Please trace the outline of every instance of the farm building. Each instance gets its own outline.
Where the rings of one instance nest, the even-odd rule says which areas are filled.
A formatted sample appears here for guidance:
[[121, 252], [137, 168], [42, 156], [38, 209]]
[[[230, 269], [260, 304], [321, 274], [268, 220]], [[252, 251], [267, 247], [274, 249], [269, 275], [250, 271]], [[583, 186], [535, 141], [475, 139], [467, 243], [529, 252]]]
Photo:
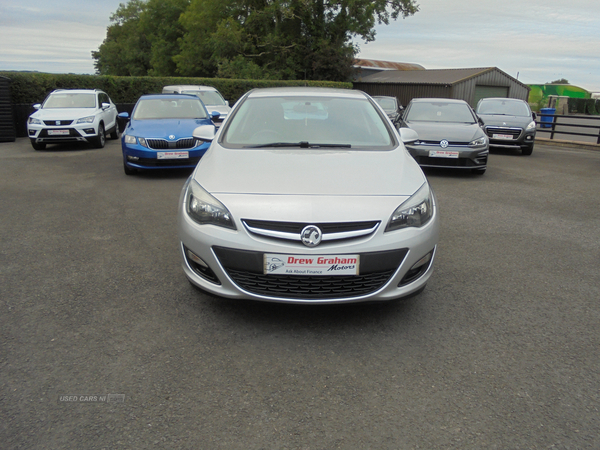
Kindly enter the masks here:
[[530, 88], [496, 67], [486, 68], [448, 69], [420, 70], [385, 70], [365, 76], [354, 82], [354, 89], [361, 90], [371, 95], [395, 96], [405, 107], [412, 98], [445, 98], [462, 99], [474, 107], [481, 98], [494, 97], [507, 97], [521, 99], [527, 102]]

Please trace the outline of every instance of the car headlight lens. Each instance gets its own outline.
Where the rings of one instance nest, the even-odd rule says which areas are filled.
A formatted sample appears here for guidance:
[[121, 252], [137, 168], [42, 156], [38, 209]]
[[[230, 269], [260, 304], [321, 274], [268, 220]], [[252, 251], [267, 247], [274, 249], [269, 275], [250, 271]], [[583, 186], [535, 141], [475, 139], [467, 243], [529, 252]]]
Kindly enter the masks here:
[[469, 147], [476, 147], [483, 146], [486, 144], [487, 140], [488, 139], [484, 136], [474, 140], [469, 143]]
[[139, 144], [147, 148], [148, 148], [147, 142], [146, 142], [145, 138], [139, 137], [138, 140]]
[[38, 118], [29, 117], [28, 122], [30, 124], [42, 124], [41, 120], [37, 119]]
[[85, 117], [78, 119], [76, 123], [93, 123], [95, 119], [95, 116], [87, 116], [89, 117]]
[[424, 225], [430, 220], [433, 215], [433, 210], [432, 191], [426, 182], [417, 192], [398, 207], [392, 215], [385, 231], [391, 231], [404, 228], [415, 227], [420, 227]]
[[528, 130], [535, 129], [536, 127], [536, 123], [537, 122], [534, 121], [530, 122], [526, 129]]
[[186, 194], [186, 210], [189, 217], [199, 224], [206, 225], [210, 224], [236, 230], [236, 227], [230, 213], [224, 205], [206, 191], [195, 181], [192, 179], [188, 186]]
[[124, 142], [127, 144], [136, 144], [137, 142], [136, 137], [129, 135], [125, 135], [124, 138]]

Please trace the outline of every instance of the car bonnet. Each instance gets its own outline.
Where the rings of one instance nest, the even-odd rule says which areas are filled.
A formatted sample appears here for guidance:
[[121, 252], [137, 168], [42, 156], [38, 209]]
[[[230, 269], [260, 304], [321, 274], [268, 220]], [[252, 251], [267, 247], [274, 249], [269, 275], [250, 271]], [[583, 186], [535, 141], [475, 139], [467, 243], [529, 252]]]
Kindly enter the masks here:
[[411, 195], [425, 182], [425, 176], [411, 156], [401, 147], [386, 151], [371, 151], [326, 149], [225, 149], [214, 143], [200, 162], [194, 174], [195, 180], [211, 193], [244, 194], [358, 196], [388, 196]]
[[438, 141], [444, 139], [453, 142], [468, 142], [484, 134], [480, 126], [476, 123], [471, 124], [467, 123], [428, 122], [411, 121], [408, 124], [410, 128], [417, 132], [419, 140], [430, 141]]

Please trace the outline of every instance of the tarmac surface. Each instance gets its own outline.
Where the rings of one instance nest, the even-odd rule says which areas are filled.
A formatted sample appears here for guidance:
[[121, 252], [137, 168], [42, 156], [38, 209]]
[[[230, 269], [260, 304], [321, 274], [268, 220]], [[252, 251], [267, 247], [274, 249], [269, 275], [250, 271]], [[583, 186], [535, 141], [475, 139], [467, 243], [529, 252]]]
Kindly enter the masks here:
[[332, 307], [298, 306], [223, 300], [201, 293], [188, 283], [180, 266], [175, 216], [180, 190], [190, 172], [158, 172], [129, 177], [123, 173], [119, 141], [108, 141], [105, 149], [60, 146], [36, 153], [23, 138], [0, 144], [0, 331], [0, 447], [8, 449], [590, 449], [600, 448], [600, 152], [572, 145], [561, 147], [538, 142], [530, 158], [511, 151], [493, 152], [485, 176], [438, 170], [426, 172], [438, 198], [442, 229], [434, 273], [425, 291], [409, 301]]

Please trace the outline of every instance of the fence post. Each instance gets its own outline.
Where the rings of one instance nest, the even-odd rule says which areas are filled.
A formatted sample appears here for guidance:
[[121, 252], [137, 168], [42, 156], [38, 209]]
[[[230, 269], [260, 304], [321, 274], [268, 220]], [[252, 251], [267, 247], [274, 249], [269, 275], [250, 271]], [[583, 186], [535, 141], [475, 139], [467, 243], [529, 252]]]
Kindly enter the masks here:
[[552, 117], [552, 123], [551, 130], [552, 128], [550, 139], [552, 140], [554, 136], [555, 128], [556, 124], [556, 120], [557, 118], [555, 113]]

